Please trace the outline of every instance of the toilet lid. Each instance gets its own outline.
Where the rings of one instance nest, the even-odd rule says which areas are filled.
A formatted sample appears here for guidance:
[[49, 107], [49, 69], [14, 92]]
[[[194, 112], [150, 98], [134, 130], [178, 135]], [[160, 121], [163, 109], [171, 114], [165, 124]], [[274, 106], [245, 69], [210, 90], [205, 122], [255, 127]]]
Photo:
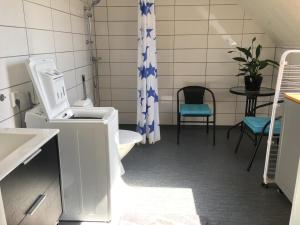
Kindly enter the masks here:
[[120, 145], [129, 144], [133, 144], [138, 143], [142, 141], [142, 136], [138, 133], [133, 131], [125, 130], [119, 130], [119, 143]]

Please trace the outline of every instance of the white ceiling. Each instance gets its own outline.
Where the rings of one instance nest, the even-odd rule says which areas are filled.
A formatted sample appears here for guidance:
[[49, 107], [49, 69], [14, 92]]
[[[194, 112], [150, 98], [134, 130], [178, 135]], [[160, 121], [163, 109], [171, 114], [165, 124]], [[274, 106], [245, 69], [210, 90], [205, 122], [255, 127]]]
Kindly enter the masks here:
[[300, 0], [241, 0], [242, 4], [245, 8], [260, 25], [268, 32], [271, 37], [279, 47], [289, 47], [287, 46], [300, 47]]

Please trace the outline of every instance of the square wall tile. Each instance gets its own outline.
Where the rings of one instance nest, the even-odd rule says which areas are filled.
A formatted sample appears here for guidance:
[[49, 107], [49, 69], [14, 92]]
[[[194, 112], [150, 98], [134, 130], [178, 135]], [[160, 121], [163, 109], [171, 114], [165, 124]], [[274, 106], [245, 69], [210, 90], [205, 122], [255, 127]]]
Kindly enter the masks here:
[[206, 62], [206, 57], [207, 49], [177, 49], [175, 50], [174, 51], [174, 62], [188, 62], [186, 63], [193, 62]]
[[174, 73], [174, 64], [172, 63], [165, 63], [159, 62], [158, 67], [158, 74], [159, 76], [164, 75], [173, 75]]
[[183, 76], [185, 77], [179, 76], [175, 76], [174, 79], [174, 87], [177, 88], [181, 88], [186, 86], [195, 85], [204, 86], [205, 84], [205, 76]]
[[56, 53], [56, 60], [57, 66], [60, 71], [65, 71], [74, 69], [75, 65], [74, 58], [74, 53], [72, 52], [65, 52], [63, 53]]
[[99, 62], [105, 62], [109, 63], [110, 61], [110, 51], [108, 50], [97, 50], [97, 56], [99, 59], [100, 57]]
[[119, 75], [117, 76], [124, 75], [128, 76], [130, 75], [136, 77], [137, 73], [137, 63], [111, 63], [111, 75]]
[[24, 27], [25, 25], [23, 9], [23, 1], [21, 0], [12, 0], [6, 1], [8, 0], [4, 0], [0, 1], [0, 9], [4, 9], [6, 10], [2, 10], [0, 14], [0, 25], [11, 26], [15, 26]]
[[96, 39], [96, 45], [97, 49], [109, 49], [109, 40], [108, 36], [97, 36]]
[[235, 49], [208, 49], [207, 56], [207, 62], [234, 62], [232, 58], [240, 56], [241, 55], [237, 52], [228, 54], [230, 53], [227, 52]]
[[96, 22], [95, 25], [96, 29], [95, 27], [96, 35], [108, 35], [108, 26], [107, 22]]
[[13, 56], [24, 55], [28, 54], [27, 40], [26, 35], [26, 30], [23, 28], [4, 27], [0, 27], [0, 57], [6, 57]]
[[206, 74], [209, 75], [224, 75], [233, 76], [239, 73], [239, 64], [237, 63], [207, 63], [207, 69]]
[[85, 34], [86, 32], [86, 27], [84, 19], [80, 17], [71, 15], [71, 19], [72, 31], [74, 33], [78, 33]]
[[155, 8], [156, 12], [156, 19], [157, 21], [162, 20], [174, 20], [175, 7], [173, 6], [158, 6]]
[[107, 0], [107, 6], [126, 6], [124, 7], [129, 6], [137, 6], [137, 2], [134, 0]]
[[204, 76], [205, 74], [206, 64], [204, 63], [174, 63], [174, 75], [177, 76], [182, 76], [189, 75], [187, 76], [193, 75], [197, 76], [198, 75]]
[[158, 36], [157, 39], [157, 49], [173, 49], [174, 47], [174, 36]]
[[137, 63], [137, 50], [111, 50], [110, 53], [110, 62], [121, 62]]
[[138, 28], [137, 22], [108, 22], [109, 31], [109, 35], [137, 35], [137, 26]]
[[71, 32], [71, 18], [69, 14], [59, 11], [56, 10], [52, 10], [53, 20], [53, 29], [54, 31]]
[[71, 0], [70, 3], [70, 10], [71, 14], [82, 17], [84, 16], [84, 2], [81, 0]]
[[[68, 13], [70, 13], [70, 0], [55, 0], [51, 0], [51, 6], [54, 10], [55, 9]], [[71, 0], [72, 1], [74, 0]]]
[[176, 35], [195, 34], [207, 34], [208, 32], [208, 20], [205, 20], [201, 21], [175, 21], [175, 33]]
[[136, 76], [112, 76], [111, 79], [111, 87], [114, 88], [129, 88], [136, 89], [137, 85], [137, 80]]
[[55, 48], [54, 41], [53, 32], [51, 31], [38, 30], [32, 29], [28, 29], [27, 32], [28, 38], [29, 50], [30, 54], [34, 54], [51, 53], [55, 52]]
[[184, 5], [182, 6], [190, 5], [194, 6], [197, 5], [209, 5], [209, 0], [176, 0], [175, 3], [176, 1], [176, 5]]
[[107, 21], [107, 8], [105, 7], [94, 7], [94, 13], [95, 21]]
[[168, 5], [171, 6], [175, 4], [175, 0], [156, 0], [155, 3], [157, 6], [166, 5], [164, 6]]
[[209, 35], [208, 38], [208, 48], [234, 48], [238, 46], [241, 46], [242, 36], [243, 35]]
[[242, 34], [243, 30], [243, 20], [210, 20], [209, 23], [209, 33], [212, 34]]
[[85, 35], [81, 34], [74, 34], [72, 35], [73, 41], [73, 48], [75, 51], [82, 50], [88, 50], [88, 45], [86, 44], [86, 40], [89, 38]]
[[174, 50], [158, 50], [157, 53], [157, 61], [160, 62], [173, 62], [174, 60]]
[[157, 35], [174, 35], [174, 31], [175, 29], [174, 25], [174, 21], [157, 21], [156, 23]]
[[137, 49], [137, 37], [135, 36], [110, 36], [109, 43], [111, 49]]
[[137, 99], [137, 91], [134, 89], [113, 89], [111, 90], [112, 96], [112, 100], [129, 100], [136, 101]]
[[173, 88], [174, 77], [172, 76], [158, 76], [158, 87], [161, 88]]
[[135, 7], [108, 7], [108, 21], [137, 21], [137, 14], [138, 12], [137, 7], [137, 3]]
[[21, 56], [23, 57], [18, 57], [0, 58], [0, 73], [1, 79], [0, 86], [0, 90], [14, 86], [30, 81], [30, 80], [25, 64], [25, 62], [28, 57], [26, 56]]
[[209, 15], [209, 7], [207, 6], [175, 6], [175, 20], [207, 20]]
[[210, 8], [210, 19], [243, 19], [244, 14], [244, 10], [238, 5], [212, 5]]
[[49, 7], [51, 6], [50, 0], [29, 0], [34, 3], [35, 3]]
[[207, 35], [181, 35], [179, 36], [175, 36], [175, 49], [186, 49], [203, 48], [207, 48]]
[[35, 28], [39, 29], [52, 30], [52, 20], [51, 9], [47, 7], [46, 7], [36, 4], [30, 2], [24, 1], [24, 6], [25, 16], [26, 26], [29, 28]]
[[54, 32], [55, 48], [57, 53], [58, 52], [62, 52], [73, 51], [72, 34], [70, 33], [58, 32]]

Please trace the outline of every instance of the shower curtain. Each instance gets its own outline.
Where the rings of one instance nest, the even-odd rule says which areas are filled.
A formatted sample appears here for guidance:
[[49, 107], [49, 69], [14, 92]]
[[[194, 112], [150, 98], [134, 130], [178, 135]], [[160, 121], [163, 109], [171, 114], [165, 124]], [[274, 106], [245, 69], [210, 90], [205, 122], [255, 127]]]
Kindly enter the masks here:
[[154, 6], [154, 0], [139, 0], [138, 21], [138, 69], [137, 88], [138, 92], [137, 105], [137, 130], [143, 137], [143, 141], [144, 145], [147, 141], [152, 144], [160, 140], [159, 113], [159, 99], [157, 83], [157, 64], [156, 41], [155, 13]]

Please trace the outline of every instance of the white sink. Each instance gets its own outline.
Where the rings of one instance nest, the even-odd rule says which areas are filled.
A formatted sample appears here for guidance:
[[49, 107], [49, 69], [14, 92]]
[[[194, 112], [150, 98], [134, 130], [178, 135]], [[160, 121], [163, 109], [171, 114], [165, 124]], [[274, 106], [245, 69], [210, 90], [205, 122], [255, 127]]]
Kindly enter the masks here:
[[28, 134], [18, 134], [4, 133], [0, 133], [0, 144], [1, 148], [0, 153], [0, 161], [2, 160], [15, 150], [19, 148], [35, 136], [36, 135]]
[[0, 181], [7, 175], [26, 160], [35, 153], [46, 143], [52, 138], [58, 134], [59, 130], [49, 129], [22, 129], [18, 128], [14, 129], [0, 128]]

